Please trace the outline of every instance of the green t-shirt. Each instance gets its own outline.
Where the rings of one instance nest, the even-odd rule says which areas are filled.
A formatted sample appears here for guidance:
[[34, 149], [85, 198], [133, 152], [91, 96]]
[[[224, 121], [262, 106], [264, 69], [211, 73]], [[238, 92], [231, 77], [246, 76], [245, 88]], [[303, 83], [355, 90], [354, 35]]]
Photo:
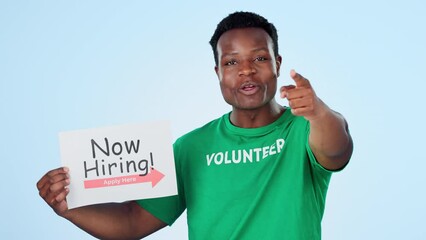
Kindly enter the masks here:
[[157, 217], [170, 225], [187, 209], [188, 234], [190, 239], [267, 239], [310, 240], [321, 239], [321, 220], [323, 215], [326, 195], [331, 172], [323, 168], [316, 160], [308, 144], [309, 124], [303, 117], [295, 117], [288, 108], [280, 118], [271, 124], [260, 128], [240, 128], [232, 125], [229, 119], [229, 113], [179, 138], [174, 145], [179, 196], [143, 200], [137, 201], [140, 205]]

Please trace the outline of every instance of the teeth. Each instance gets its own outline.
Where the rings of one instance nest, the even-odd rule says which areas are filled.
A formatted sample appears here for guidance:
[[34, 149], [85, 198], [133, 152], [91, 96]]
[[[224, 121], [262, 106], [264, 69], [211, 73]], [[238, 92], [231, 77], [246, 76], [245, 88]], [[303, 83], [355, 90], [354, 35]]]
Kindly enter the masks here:
[[256, 85], [251, 83], [245, 83], [247, 84], [243, 84], [241, 87], [242, 90], [250, 90], [256, 87]]

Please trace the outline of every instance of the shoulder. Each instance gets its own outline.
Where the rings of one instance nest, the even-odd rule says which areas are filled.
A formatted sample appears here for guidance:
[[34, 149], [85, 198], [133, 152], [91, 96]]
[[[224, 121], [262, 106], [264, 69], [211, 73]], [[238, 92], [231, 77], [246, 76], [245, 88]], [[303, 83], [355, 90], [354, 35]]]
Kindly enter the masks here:
[[203, 141], [210, 140], [210, 139], [215, 132], [219, 131], [220, 127], [223, 123], [224, 119], [228, 114], [226, 114], [222, 116], [209, 122], [204, 125], [189, 132], [180, 137], [175, 141], [174, 146], [178, 147], [182, 145], [194, 144], [196, 145]]
[[308, 121], [302, 116], [297, 116], [292, 113], [290, 108], [286, 108], [286, 110], [279, 120], [277, 121], [281, 122], [279, 124], [282, 128], [287, 129], [290, 131], [299, 131], [302, 129], [309, 129], [309, 121]]

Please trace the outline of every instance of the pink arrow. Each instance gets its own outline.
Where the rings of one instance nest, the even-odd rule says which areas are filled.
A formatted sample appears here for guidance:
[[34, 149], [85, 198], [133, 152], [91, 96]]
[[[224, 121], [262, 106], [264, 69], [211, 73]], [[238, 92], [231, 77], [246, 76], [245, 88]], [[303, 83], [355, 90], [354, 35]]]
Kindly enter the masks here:
[[116, 177], [99, 179], [92, 180], [88, 180], [84, 181], [84, 186], [86, 189], [89, 188], [96, 188], [116, 186], [140, 183], [151, 182], [153, 188], [154, 187], [162, 180], [162, 179], [165, 175], [155, 169], [151, 169], [151, 170], [148, 174], [144, 176], [138, 175], [132, 175]]
[[[150, 182], [152, 183], [152, 187], [155, 187], [157, 184], [165, 175], [155, 169], [152, 168], [150, 172], [147, 176], [144, 177], [148, 178], [148, 180], [147, 182], [151, 181]], [[139, 176], [139, 178], [144, 178], [140, 176]]]

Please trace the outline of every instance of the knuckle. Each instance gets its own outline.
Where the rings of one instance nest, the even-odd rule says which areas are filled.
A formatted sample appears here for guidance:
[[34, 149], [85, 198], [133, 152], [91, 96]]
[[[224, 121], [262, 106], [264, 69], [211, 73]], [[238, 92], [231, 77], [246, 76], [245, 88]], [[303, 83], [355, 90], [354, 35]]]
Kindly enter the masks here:
[[56, 170], [52, 170], [50, 171], [49, 171], [46, 175], [50, 177], [54, 175], [55, 175]]
[[52, 185], [49, 187], [49, 191], [54, 192], [56, 191], [56, 186], [55, 185]]
[[54, 184], [52, 184], [49, 188], [49, 190], [52, 192], [54, 192], [59, 188], [61, 187], [59, 185], [58, 187], [58, 183]]

